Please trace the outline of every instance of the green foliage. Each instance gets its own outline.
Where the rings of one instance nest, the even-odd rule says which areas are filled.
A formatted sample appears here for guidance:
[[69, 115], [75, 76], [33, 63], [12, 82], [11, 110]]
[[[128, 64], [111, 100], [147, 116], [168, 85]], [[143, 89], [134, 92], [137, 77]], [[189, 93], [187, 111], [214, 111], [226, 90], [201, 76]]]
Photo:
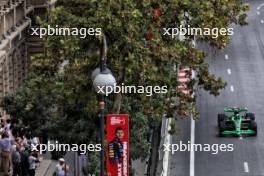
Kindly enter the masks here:
[[[111, 69], [119, 84], [132, 85], [168, 86], [168, 95], [154, 95], [148, 98], [144, 94], [122, 95], [123, 99], [108, 98], [108, 111], [115, 113], [120, 113], [112, 109], [113, 103], [121, 104], [121, 113], [130, 113], [130, 119], [131, 155], [133, 159], [147, 156], [149, 149], [149, 132], [151, 128], [158, 125], [163, 114], [167, 113], [168, 117], [172, 117], [175, 112], [180, 116], [187, 117], [191, 111], [196, 119], [200, 115], [195, 107], [195, 98], [180, 96], [180, 93], [174, 90], [177, 85], [176, 74], [173, 69], [175, 65], [191, 68], [197, 72], [197, 78], [193, 79], [189, 86], [193, 88], [203, 88], [211, 94], [217, 96], [226, 84], [222, 79], [217, 77], [209, 72], [209, 66], [204, 61], [205, 53], [192, 47], [190, 43], [194, 36], [186, 36], [186, 41], [173, 40], [167, 36], [162, 35], [161, 27], [180, 27], [181, 21], [186, 20], [184, 14], [189, 13], [188, 24], [193, 27], [210, 28], [226, 28], [232, 23], [244, 25], [249, 5], [243, 5], [237, 0], [158, 0], [154, 2], [149, 0], [116, 0], [112, 1], [106, 0], [59, 0], [56, 8], [51, 11], [48, 22], [39, 20], [43, 27], [52, 26], [78, 28], [102, 28], [103, 33], [107, 36], [108, 44], [107, 65]], [[25, 122], [30, 122], [31, 129], [45, 128], [50, 135], [63, 141], [92, 142], [98, 142], [97, 136], [99, 123], [96, 114], [97, 110], [96, 95], [92, 87], [91, 73], [99, 64], [99, 52], [100, 36], [88, 36], [83, 39], [78, 36], [47, 36], [44, 40], [46, 51], [43, 55], [35, 56], [32, 60], [30, 75], [18, 92], [14, 95], [6, 97], [4, 105], [9, 113], [20, 118]], [[231, 36], [220, 36], [216, 38], [209, 36], [199, 36], [195, 38], [216, 48], [223, 49], [228, 43]], [[160, 17], [153, 17], [154, 8], [160, 8], [161, 13]]]
[[27, 78], [31, 81], [26, 81], [24, 84], [15, 95], [9, 95], [4, 98], [3, 105], [6, 110], [14, 117], [22, 119], [25, 125], [30, 127], [31, 130], [39, 134], [42, 128], [42, 124], [44, 124], [50, 116], [49, 110], [52, 106], [52, 100], [57, 93], [53, 86], [49, 86], [45, 87], [48, 83], [47, 81], [53, 81], [51, 80], [46, 80], [41, 76], [37, 76], [32, 73]]
[[141, 104], [140, 104], [131, 97], [125, 97], [123, 100], [121, 109], [121, 113], [128, 113], [130, 117], [129, 125], [130, 129], [130, 144], [132, 144], [132, 146], [130, 150], [130, 154], [132, 159], [144, 158], [148, 156], [150, 148], [150, 142], [149, 144], [150, 134], [150, 129], [151, 125], [149, 123], [148, 116], [143, 114], [143, 108]]
[[88, 155], [88, 162], [87, 167], [83, 168], [83, 171], [84, 175], [87, 175], [92, 173], [96, 175], [97, 175], [101, 174], [99, 172], [100, 169], [98, 164], [100, 161], [99, 162], [99, 157], [98, 153], [94, 152], [90, 152]]
[[176, 124], [175, 119], [172, 119], [171, 123], [170, 124], [170, 130], [168, 131], [170, 135], [178, 134], [177, 133], [178, 129], [176, 128]]

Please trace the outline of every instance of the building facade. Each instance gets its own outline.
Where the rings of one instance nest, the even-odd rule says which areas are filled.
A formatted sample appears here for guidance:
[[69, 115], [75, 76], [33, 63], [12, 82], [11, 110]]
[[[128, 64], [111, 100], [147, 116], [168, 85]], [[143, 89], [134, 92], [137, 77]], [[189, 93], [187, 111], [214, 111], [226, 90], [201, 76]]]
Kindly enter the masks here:
[[0, 0], [0, 100], [6, 95], [15, 91], [20, 86], [27, 74], [29, 68], [30, 62], [30, 57], [36, 53], [40, 53], [44, 51], [41, 40], [36, 36], [32, 36], [28, 34], [28, 29], [31, 25], [33, 28], [36, 24], [35, 19], [36, 16], [45, 17], [47, 10], [54, 6], [55, 2], [50, 0]]

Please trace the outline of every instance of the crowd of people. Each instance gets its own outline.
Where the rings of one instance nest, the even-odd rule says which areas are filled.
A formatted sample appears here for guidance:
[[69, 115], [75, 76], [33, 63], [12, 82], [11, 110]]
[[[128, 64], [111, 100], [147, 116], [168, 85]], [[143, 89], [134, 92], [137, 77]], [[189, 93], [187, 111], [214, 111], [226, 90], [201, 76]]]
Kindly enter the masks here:
[[1, 118], [1, 122], [0, 135], [1, 136], [0, 143], [0, 153], [1, 151], [0, 159], [1, 163], [0, 167], [2, 172], [3, 172], [4, 176], [35, 176], [35, 171], [37, 166], [40, 161], [39, 152], [31, 150], [31, 144], [35, 144], [39, 143], [38, 137], [33, 137], [26, 133], [26, 129], [21, 129], [17, 130], [16, 123], [11, 124], [11, 120], [9, 120], [6, 115]]
[[[31, 146], [36, 146], [36, 144], [40, 144], [39, 138], [34, 136], [29, 129], [25, 126], [21, 127], [17, 119], [12, 121], [5, 115], [0, 118], [1, 119], [0, 138], [0, 176], [2, 171], [4, 176], [35, 176], [35, 172], [41, 160], [40, 155], [38, 151], [32, 150]], [[66, 176], [69, 170], [69, 166], [65, 162], [64, 158], [60, 158], [53, 174], [55, 176]], [[48, 138], [42, 137], [42, 143], [46, 143]]]

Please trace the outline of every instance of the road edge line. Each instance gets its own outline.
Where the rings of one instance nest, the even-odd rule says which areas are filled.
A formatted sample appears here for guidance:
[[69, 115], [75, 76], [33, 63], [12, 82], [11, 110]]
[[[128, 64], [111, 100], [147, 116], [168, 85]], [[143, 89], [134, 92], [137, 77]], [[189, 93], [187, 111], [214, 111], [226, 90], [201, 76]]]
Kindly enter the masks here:
[[[194, 162], [195, 160], [195, 156], [194, 149], [193, 151], [191, 146], [190, 155], [190, 176], [194, 176], [195, 172], [195, 166]], [[193, 118], [193, 116], [191, 113], [191, 134], [190, 144], [192, 147], [195, 142], [195, 122]]]
[[[161, 175], [162, 176], [168, 176], [169, 166], [169, 151], [166, 150], [164, 153], [163, 160], [163, 169]], [[169, 144], [171, 143], [171, 135], [169, 133], [171, 121], [171, 118], [167, 118], [169, 119], [166, 119], [166, 125], [167, 129], [166, 127], [165, 139], [164, 144], [168, 145]]]

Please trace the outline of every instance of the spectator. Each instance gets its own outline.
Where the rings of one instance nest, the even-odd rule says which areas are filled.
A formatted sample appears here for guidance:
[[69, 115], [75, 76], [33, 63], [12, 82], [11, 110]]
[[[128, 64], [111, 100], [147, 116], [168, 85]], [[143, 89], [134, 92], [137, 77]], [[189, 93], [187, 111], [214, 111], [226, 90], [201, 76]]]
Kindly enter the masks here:
[[69, 169], [67, 165], [65, 164], [63, 168], [59, 171], [57, 176], [66, 176], [66, 172], [67, 173]]
[[14, 139], [13, 135], [11, 131], [11, 123], [10, 119], [6, 119], [5, 125], [5, 129], [8, 134], [9, 137], [12, 141]]
[[23, 135], [21, 143], [22, 147], [22, 151], [23, 150], [27, 147], [29, 146], [27, 138]]
[[15, 140], [16, 144], [16, 148], [17, 147], [20, 152], [23, 146], [22, 142], [23, 142], [21, 138], [19, 137], [18, 136]]
[[9, 134], [5, 132], [4, 134], [3, 132], [2, 139], [0, 141], [1, 154], [3, 170], [4, 172], [4, 176], [9, 176], [10, 167], [11, 161], [10, 162], [11, 158], [11, 155], [10, 155], [12, 147], [11, 141], [8, 135]]
[[2, 117], [1, 120], [1, 125], [0, 132], [1, 134], [8, 133], [9, 137], [10, 137], [9, 133], [10, 135], [10, 124], [7, 123], [6, 117]]
[[12, 153], [12, 157], [13, 171], [13, 176], [21, 176], [21, 157], [20, 153], [19, 148], [17, 145], [15, 149]]
[[9, 131], [11, 127], [11, 121], [12, 120], [8, 119], [6, 121], [6, 126]]
[[34, 155], [32, 156], [36, 156], [34, 157], [39, 158], [40, 154], [39, 152], [40, 148], [39, 149], [40, 145], [39, 147], [40, 142], [38, 137], [32, 137], [30, 140], [30, 144], [36, 146], [37, 146], [38, 151], [34, 151]]
[[29, 152], [29, 147], [27, 146], [25, 146], [24, 150], [21, 151], [21, 168], [22, 176], [28, 176], [29, 164], [29, 154], [28, 150]]
[[67, 165], [66, 166], [65, 161], [62, 157], [61, 159], [60, 157], [59, 162], [56, 166], [55, 172], [54, 172], [53, 176], [65, 176], [67, 172], [69, 169]]
[[29, 176], [35, 176], [36, 164], [38, 162], [39, 162], [38, 158], [34, 157], [33, 154], [34, 154], [33, 151], [30, 151], [28, 160], [29, 164]]
[[[2, 134], [6, 132], [6, 129], [3, 123], [1, 123], [0, 133]], [[1, 121], [2, 121], [2, 120], [1, 119]]]

